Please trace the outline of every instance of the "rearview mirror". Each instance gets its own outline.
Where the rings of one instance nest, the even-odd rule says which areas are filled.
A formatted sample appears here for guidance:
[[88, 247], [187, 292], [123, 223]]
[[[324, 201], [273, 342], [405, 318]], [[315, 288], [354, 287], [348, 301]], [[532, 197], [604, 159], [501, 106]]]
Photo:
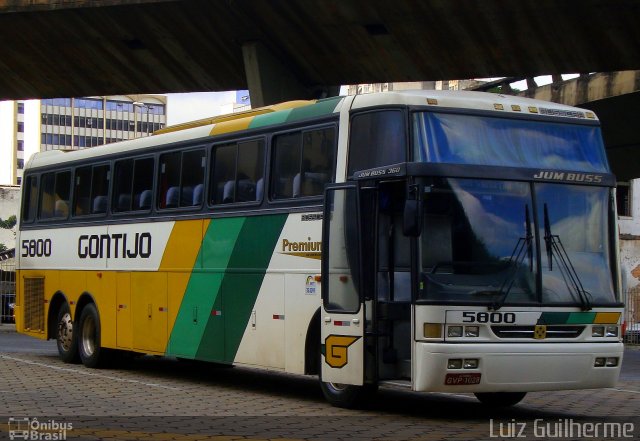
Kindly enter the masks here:
[[405, 236], [413, 237], [417, 237], [421, 234], [422, 228], [422, 221], [423, 205], [422, 201], [419, 197], [416, 199], [407, 199], [405, 202], [403, 218], [403, 232]]

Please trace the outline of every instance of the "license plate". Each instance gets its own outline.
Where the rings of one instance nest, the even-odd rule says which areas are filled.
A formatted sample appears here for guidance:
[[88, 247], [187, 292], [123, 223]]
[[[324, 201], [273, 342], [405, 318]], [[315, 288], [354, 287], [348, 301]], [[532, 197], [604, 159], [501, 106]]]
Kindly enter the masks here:
[[480, 384], [481, 377], [481, 373], [448, 373], [445, 378], [445, 385], [473, 385]]

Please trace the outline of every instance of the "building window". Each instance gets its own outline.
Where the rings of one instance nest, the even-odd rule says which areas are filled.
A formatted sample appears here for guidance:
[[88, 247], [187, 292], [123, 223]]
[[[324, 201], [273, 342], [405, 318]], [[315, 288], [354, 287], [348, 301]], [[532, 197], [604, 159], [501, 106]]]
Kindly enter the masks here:
[[24, 167], [24, 159], [17, 159], [17, 168], [19, 169], [23, 169]]
[[41, 104], [44, 105], [58, 106], [67, 107], [71, 107], [71, 99], [69, 98], [56, 98], [52, 99], [48, 99], [42, 100]]
[[81, 108], [90, 109], [103, 110], [103, 102], [101, 99], [79, 98], [75, 98], [74, 103], [75, 108]]
[[17, 110], [18, 114], [24, 114], [24, 103], [20, 102], [18, 102], [17, 105]]
[[24, 151], [24, 141], [20, 140], [18, 140], [17, 143], [17, 151]]
[[106, 110], [114, 111], [127, 112], [133, 112], [133, 106], [132, 102], [115, 101], [107, 100], [106, 105]]
[[22, 181], [22, 178], [21, 177], [17, 177], [17, 185], [21, 185]]
[[632, 216], [631, 205], [631, 189], [630, 182], [618, 182], [616, 190], [617, 214], [621, 216], [629, 217]]
[[22, 122], [18, 122], [17, 125], [17, 131], [21, 133], [25, 132], [24, 131], [24, 123]]

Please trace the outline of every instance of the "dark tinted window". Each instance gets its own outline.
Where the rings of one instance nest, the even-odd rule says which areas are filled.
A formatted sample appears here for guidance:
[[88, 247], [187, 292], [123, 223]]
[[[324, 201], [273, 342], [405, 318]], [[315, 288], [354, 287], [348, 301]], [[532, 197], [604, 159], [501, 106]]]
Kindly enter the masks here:
[[262, 199], [264, 184], [263, 174], [264, 166], [264, 140], [251, 140], [221, 145], [214, 147], [213, 162], [212, 166], [213, 172], [211, 187], [211, 204], [222, 204], [238, 202], [247, 202], [258, 201]]
[[135, 159], [130, 159], [117, 162], [115, 168], [114, 195], [113, 195], [112, 210], [117, 212], [143, 210], [150, 210], [151, 206], [154, 168], [154, 162], [153, 158]]
[[158, 190], [158, 208], [173, 208], [182, 207], [201, 206], [203, 200], [204, 192], [205, 150], [201, 149], [184, 152], [174, 152], [162, 155], [160, 158], [160, 170]]
[[107, 210], [108, 193], [109, 183], [109, 165], [100, 165], [98, 166], [90, 166], [78, 168], [76, 171], [74, 191], [74, 216], [78, 216], [90, 214], [105, 214]]
[[290, 133], [277, 136], [274, 142], [274, 151], [271, 193], [272, 198], [279, 199], [321, 195], [325, 184], [333, 180], [333, 166], [335, 159], [335, 128], [327, 128]]
[[348, 169], [348, 175], [351, 176], [357, 171], [394, 164], [406, 161], [406, 140], [404, 118], [403, 113], [398, 110], [388, 110], [359, 114], [353, 117], [351, 121]]
[[67, 218], [69, 213], [71, 177], [71, 173], [68, 171], [55, 173], [46, 173], [42, 175], [40, 191], [40, 205], [39, 207], [40, 219], [46, 219], [55, 218], [60, 219]]
[[36, 215], [37, 205], [38, 201], [37, 182], [37, 176], [28, 176], [24, 188], [22, 222], [30, 222], [34, 220]]

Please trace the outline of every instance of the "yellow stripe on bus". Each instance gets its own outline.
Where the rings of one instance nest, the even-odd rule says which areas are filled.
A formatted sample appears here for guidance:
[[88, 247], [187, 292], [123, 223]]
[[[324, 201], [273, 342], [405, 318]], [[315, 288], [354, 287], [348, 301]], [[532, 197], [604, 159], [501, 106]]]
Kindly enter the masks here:
[[196, 220], [177, 221], [174, 225], [163, 255], [159, 270], [170, 272], [168, 279], [168, 327], [169, 331], [173, 328], [184, 294], [192, 272], [197, 263], [196, 259], [201, 246], [203, 235], [210, 223], [209, 219], [200, 219]]
[[593, 324], [617, 324], [619, 320], [621, 313], [617, 312], [598, 312], [594, 320]]

